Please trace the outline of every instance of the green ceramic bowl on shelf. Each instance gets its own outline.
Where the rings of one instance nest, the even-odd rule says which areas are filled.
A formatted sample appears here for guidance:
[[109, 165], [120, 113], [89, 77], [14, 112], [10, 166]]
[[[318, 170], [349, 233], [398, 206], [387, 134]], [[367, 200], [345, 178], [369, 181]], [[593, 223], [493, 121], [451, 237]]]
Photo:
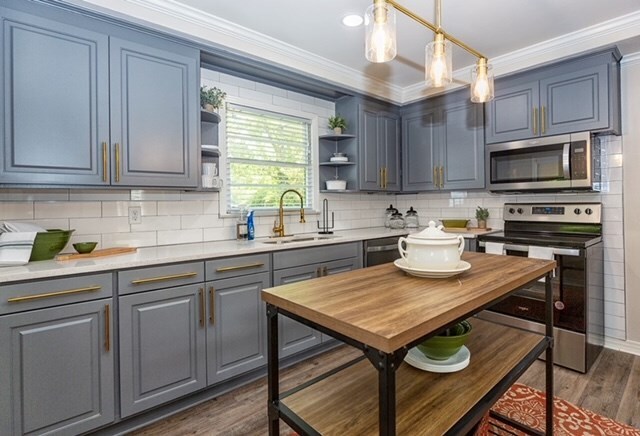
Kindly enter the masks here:
[[74, 243], [73, 246], [76, 251], [81, 254], [91, 253], [95, 248], [97, 246], [98, 242], [77, 242], [79, 243]]
[[29, 261], [51, 260], [67, 245], [72, 233], [76, 230], [47, 229], [47, 232], [37, 232]]
[[440, 334], [433, 337], [416, 346], [427, 358], [434, 360], [445, 360], [455, 355], [462, 347], [466, 343], [472, 328], [471, 324], [466, 320], [458, 323]]

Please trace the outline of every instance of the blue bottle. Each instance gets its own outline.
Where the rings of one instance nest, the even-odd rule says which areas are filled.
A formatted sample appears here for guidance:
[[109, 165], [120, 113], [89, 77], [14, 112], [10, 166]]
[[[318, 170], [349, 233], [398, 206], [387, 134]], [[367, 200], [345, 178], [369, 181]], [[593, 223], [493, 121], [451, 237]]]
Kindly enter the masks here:
[[247, 222], [248, 240], [254, 240], [255, 238], [254, 214], [254, 210], [250, 210], [247, 216]]

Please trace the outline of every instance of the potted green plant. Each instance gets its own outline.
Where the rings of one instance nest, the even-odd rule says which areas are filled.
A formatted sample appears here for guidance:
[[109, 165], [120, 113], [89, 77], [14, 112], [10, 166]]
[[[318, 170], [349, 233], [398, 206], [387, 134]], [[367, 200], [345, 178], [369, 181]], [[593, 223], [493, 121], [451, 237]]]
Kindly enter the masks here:
[[486, 222], [489, 216], [489, 211], [487, 208], [483, 208], [479, 206], [477, 206], [477, 208], [475, 212], [475, 216], [477, 220], [478, 226], [478, 227], [483, 229], [486, 228]]
[[329, 128], [333, 129], [335, 134], [342, 134], [343, 130], [347, 130], [347, 124], [345, 118], [337, 114], [334, 116], [330, 116], [328, 120], [328, 124]]
[[203, 109], [209, 112], [213, 112], [221, 107], [226, 96], [226, 92], [223, 91], [216, 87], [209, 88], [206, 86], [201, 86], [200, 94], [201, 106]]

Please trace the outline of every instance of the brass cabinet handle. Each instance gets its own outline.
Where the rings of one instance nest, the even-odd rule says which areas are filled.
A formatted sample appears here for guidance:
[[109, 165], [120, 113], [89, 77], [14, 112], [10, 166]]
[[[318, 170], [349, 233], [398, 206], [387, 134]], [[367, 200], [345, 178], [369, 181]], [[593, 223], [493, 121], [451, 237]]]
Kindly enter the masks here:
[[317, 267], [316, 270], [316, 277], [321, 277], [322, 275], [321, 267]]
[[533, 135], [537, 135], [537, 129], [538, 113], [538, 109], [539, 108], [535, 107], [533, 109], [532, 119], [533, 123]]
[[387, 174], [388, 170], [387, 167], [384, 167], [384, 188], [387, 189], [388, 185]]
[[155, 277], [140, 279], [132, 280], [130, 283], [136, 285], [149, 283], [163, 281], [179, 279], [197, 276], [197, 272], [190, 272], [186, 273]]
[[322, 274], [323, 276], [327, 276], [328, 274], [328, 267], [326, 266], [325, 265], [322, 269]]
[[440, 188], [444, 188], [444, 167], [442, 166], [440, 166]]
[[215, 324], [215, 292], [214, 294], [215, 289], [212, 285], [211, 287], [209, 287], [210, 308], [210, 314], [209, 319], [211, 325]]
[[79, 293], [96, 291], [101, 289], [103, 287], [95, 285], [87, 287], [53, 292], [17, 297], [9, 298], [6, 302], [13, 303], [23, 302], [53, 297], [62, 296]]
[[544, 134], [546, 133], [546, 110], [545, 106], [542, 106], [541, 109], [541, 133]]
[[115, 180], [116, 183], [120, 182], [120, 147], [118, 143], [116, 143], [115, 146], [116, 173]]
[[379, 183], [380, 188], [384, 188], [384, 180], [383, 167], [380, 167], [379, 171], [380, 185]]
[[107, 183], [108, 177], [108, 147], [106, 142], [102, 142], [102, 150], [103, 170], [103, 181]]
[[225, 267], [218, 268], [217, 267], [216, 272], [224, 272], [238, 270], [253, 268], [258, 268], [264, 266], [264, 263], [260, 262], [256, 262], [256, 263], [241, 265]]
[[204, 290], [203, 288], [199, 288], [198, 292], [199, 296], [200, 308], [200, 318], [199, 322], [201, 327], [204, 327], [205, 323], [205, 307], [204, 294]]
[[439, 186], [438, 171], [438, 167], [436, 166], [434, 166], [433, 170], [433, 174], [434, 184], [437, 189]]
[[106, 304], [104, 309], [105, 315], [105, 351], [108, 352], [110, 351], [110, 305]]

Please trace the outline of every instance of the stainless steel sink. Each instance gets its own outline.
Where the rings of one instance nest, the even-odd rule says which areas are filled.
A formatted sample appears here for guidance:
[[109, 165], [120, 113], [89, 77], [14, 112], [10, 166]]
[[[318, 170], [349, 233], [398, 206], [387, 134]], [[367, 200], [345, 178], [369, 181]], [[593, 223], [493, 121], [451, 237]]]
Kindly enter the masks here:
[[270, 239], [261, 241], [262, 243], [267, 244], [287, 244], [291, 243], [300, 242], [319, 241], [339, 238], [342, 236], [330, 235], [300, 235], [298, 236], [271, 237]]

